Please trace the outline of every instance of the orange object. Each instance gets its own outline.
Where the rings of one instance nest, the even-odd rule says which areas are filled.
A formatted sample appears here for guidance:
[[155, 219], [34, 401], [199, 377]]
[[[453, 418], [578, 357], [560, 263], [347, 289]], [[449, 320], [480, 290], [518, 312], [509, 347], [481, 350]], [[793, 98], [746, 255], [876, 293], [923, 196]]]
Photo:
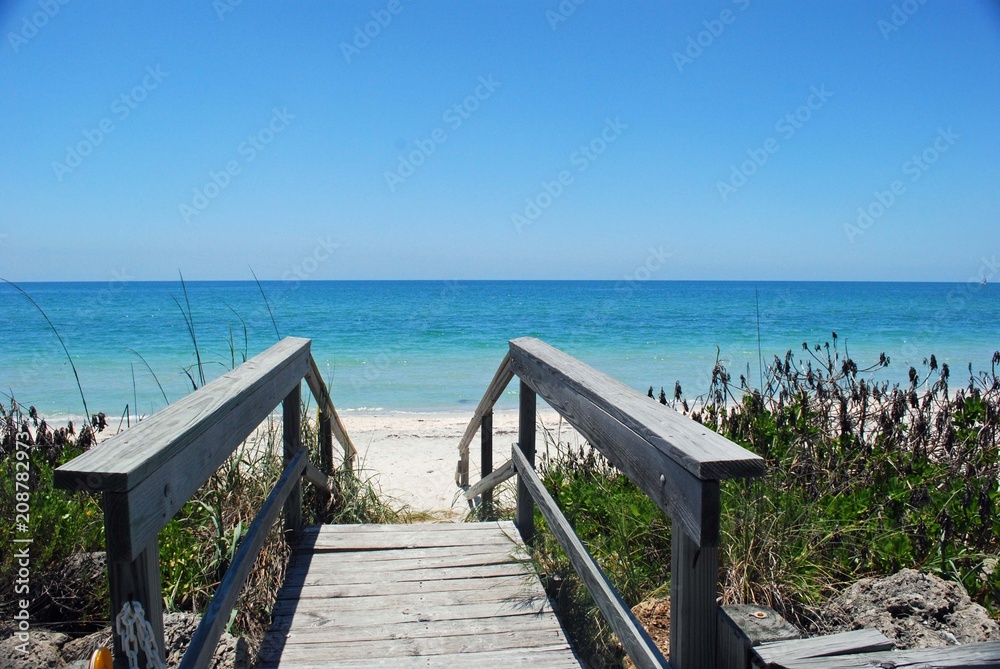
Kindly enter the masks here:
[[89, 669], [113, 669], [113, 660], [111, 651], [107, 648], [101, 647], [94, 651], [90, 660]]

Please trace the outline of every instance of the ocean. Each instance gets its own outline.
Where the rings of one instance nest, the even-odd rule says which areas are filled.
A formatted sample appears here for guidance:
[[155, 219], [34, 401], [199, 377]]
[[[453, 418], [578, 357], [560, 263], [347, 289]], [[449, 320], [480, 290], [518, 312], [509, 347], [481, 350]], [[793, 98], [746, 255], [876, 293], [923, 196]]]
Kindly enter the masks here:
[[[690, 400], [706, 391], [718, 356], [736, 380], [742, 374], [757, 383], [760, 365], [791, 350], [804, 357], [802, 346], [834, 341], [862, 368], [875, 363], [883, 351], [892, 362], [878, 377], [904, 383], [909, 365], [919, 366], [932, 354], [952, 368], [952, 386], [965, 384], [969, 362], [977, 370], [989, 370], [993, 353], [1000, 348], [1000, 288], [996, 285], [928, 283], [563, 281], [355, 281], [262, 282], [263, 293], [255, 282], [187, 282], [185, 295], [181, 282], [120, 281], [105, 283], [26, 283], [20, 285], [47, 315], [73, 358], [91, 414], [103, 410], [114, 424], [125, 413], [147, 415], [190, 392], [197, 373], [192, 339], [184, 315], [188, 308], [207, 378], [211, 379], [273, 344], [278, 335], [307, 337], [341, 411], [473, 411], [513, 337], [535, 336], [640, 390], [665, 388], [669, 397], [676, 381]], [[0, 392], [54, 419], [83, 415], [83, 402], [61, 344], [41, 313], [12, 286], [0, 283]], [[501, 401], [500, 407], [516, 407], [516, 382]]]

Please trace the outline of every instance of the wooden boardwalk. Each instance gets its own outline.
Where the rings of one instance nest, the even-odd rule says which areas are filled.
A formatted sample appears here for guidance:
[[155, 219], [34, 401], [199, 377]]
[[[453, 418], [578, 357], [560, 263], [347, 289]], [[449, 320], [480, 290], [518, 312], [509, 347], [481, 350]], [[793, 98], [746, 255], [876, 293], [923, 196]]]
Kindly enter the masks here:
[[305, 528], [292, 558], [286, 580], [274, 609], [274, 623], [262, 647], [260, 669], [392, 666], [397, 667], [492, 667], [524, 664], [534, 667], [580, 667], [533, 571], [513, 522], [392, 525], [342, 525]]

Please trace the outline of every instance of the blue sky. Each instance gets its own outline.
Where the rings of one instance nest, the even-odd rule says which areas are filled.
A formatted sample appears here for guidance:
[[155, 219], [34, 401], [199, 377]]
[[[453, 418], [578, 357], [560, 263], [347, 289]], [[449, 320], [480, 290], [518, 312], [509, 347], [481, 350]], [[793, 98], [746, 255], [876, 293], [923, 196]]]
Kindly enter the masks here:
[[0, 4], [0, 151], [0, 276], [14, 280], [174, 280], [179, 269], [187, 279], [251, 279], [249, 266], [263, 279], [527, 279], [966, 280], [1000, 253], [1000, 12], [997, 2], [763, 2], [749, 0], [688, 3], [557, 0], [521, 1], [236, 2], [92, 3], [35, 0]]

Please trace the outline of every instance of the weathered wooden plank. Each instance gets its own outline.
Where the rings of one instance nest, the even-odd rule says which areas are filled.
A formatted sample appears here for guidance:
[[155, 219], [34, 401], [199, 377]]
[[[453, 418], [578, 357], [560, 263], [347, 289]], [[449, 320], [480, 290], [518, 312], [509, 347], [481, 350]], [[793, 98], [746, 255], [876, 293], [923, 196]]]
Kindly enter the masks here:
[[514, 376], [510, 366], [510, 357], [508, 352], [504, 357], [484, 395], [481, 399], [459, 443], [459, 453], [460, 457], [456, 471], [456, 484], [463, 488], [469, 485], [469, 447], [476, 432], [480, 427], [483, 416], [492, 409], [496, 402], [500, 398]]
[[718, 607], [717, 600], [718, 566], [718, 548], [711, 546], [699, 546], [684, 530], [681, 524], [674, 520], [672, 526], [671, 545], [671, 602], [670, 663], [679, 669], [716, 669]]
[[471, 547], [477, 545], [491, 545], [500, 546], [507, 545], [513, 541], [505, 537], [484, 534], [480, 543], [469, 543], [461, 533], [444, 533], [423, 534], [400, 531], [399, 534], [380, 533], [369, 537], [359, 537], [355, 535], [321, 535], [316, 538], [313, 549], [314, 553], [327, 552], [345, 552], [361, 550], [386, 549], [401, 549], [421, 547]]
[[[382, 535], [376, 544], [360, 545], [349, 537], [322, 537], [317, 540], [313, 555], [320, 556], [327, 554], [341, 554], [369, 550], [401, 550], [421, 547], [451, 547], [459, 550], [465, 548], [472, 548], [476, 546], [451, 538], [455, 536], [442, 533], [428, 536], [412, 535], [401, 535], [397, 537]], [[510, 547], [511, 543], [502, 537], [484, 536], [482, 543], [478, 546], [488, 546], [492, 548]]]
[[[434, 540], [450, 541], [458, 545], [475, 545], [479, 542], [492, 540], [496, 542], [506, 540], [514, 542], [516, 535], [496, 535], [496, 527], [479, 532], [474, 529], [461, 530], [462, 524], [456, 524], [456, 530], [445, 527], [441, 529], [427, 530], [414, 529], [407, 525], [395, 525], [393, 530], [347, 530], [339, 532], [325, 532], [303, 535], [307, 540], [316, 543], [304, 545], [308, 549], [314, 549], [326, 544], [342, 544], [346, 543], [359, 544], [362, 548], [366, 545], [376, 548], [384, 548], [384, 544], [390, 537], [423, 538]], [[480, 523], [469, 523], [465, 526], [476, 525]]]
[[[492, 522], [480, 523], [436, 523], [408, 525], [337, 525], [335, 530], [322, 529], [318, 532], [313, 528], [304, 528], [301, 541], [297, 545], [307, 550], [312, 550], [318, 547], [320, 542], [340, 542], [349, 541], [361, 543], [370, 542], [372, 547], [380, 547], [385, 540], [383, 536], [430, 537], [445, 537], [452, 541], [473, 545], [488, 538], [499, 541], [506, 537], [496, 534], [498, 527], [505, 527]], [[517, 532], [512, 523], [508, 522], [502, 533], [511, 541], [516, 541]]]
[[516, 445], [512, 449], [512, 459], [518, 472], [520, 482], [524, 484], [538, 505], [550, 528], [569, 558], [572, 565], [635, 665], [641, 669], [657, 669], [669, 666], [657, 647], [616, 591], [574, 531], [554, 500], [547, 492], [531, 464]]
[[718, 624], [717, 641], [717, 651], [716, 655], [719, 669], [751, 669], [749, 654], [750, 643], [738, 627], [728, 624], [729, 621], [724, 621], [721, 607]]
[[[339, 614], [334, 604], [318, 610], [295, 607], [293, 602], [283, 601], [276, 602], [273, 613], [274, 617], [290, 616], [292, 628], [302, 626], [316, 627], [325, 626], [391, 625], [396, 623], [481, 618], [491, 618], [512, 615], [538, 615], [552, 612], [547, 600], [536, 600], [520, 602], [488, 602], [458, 605], [436, 609], [396, 610], [388, 609], [369, 611], [352, 611], [344, 615]], [[317, 600], [307, 600], [299, 604], [314, 602]]]
[[776, 611], [768, 607], [754, 604], [739, 603], [726, 605], [719, 608], [718, 613], [720, 622], [734, 629], [743, 637], [747, 648], [773, 642], [783, 642], [801, 639], [803, 635], [800, 629], [789, 622]]
[[492, 490], [497, 486], [515, 475], [515, 471], [512, 462], [508, 460], [500, 467], [486, 475], [479, 481], [468, 489], [465, 493], [466, 499], [471, 500], [477, 496], [482, 495], [484, 505], [487, 501], [487, 492], [492, 497]]
[[327, 573], [331, 575], [350, 574], [357, 572], [380, 575], [387, 572], [416, 572], [429, 569], [437, 569], [447, 567], [474, 567], [525, 561], [529, 559], [525, 553], [513, 547], [508, 552], [498, 551], [485, 553], [471, 554], [459, 551], [449, 555], [426, 557], [402, 558], [391, 560], [376, 560], [366, 561], [364, 552], [353, 554], [338, 554], [334, 556], [316, 556], [331, 558], [324, 562], [314, 559], [310, 566], [310, 571]]
[[[389, 608], [408, 609], [473, 604], [492, 602], [496, 603], [509, 602], [514, 603], [539, 601], [547, 597], [542, 590], [529, 588], [526, 581], [520, 588], [494, 589], [489, 591], [463, 590], [428, 592], [404, 594], [389, 592], [364, 597], [326, 598], [315, 596], [289, 597], [290, 593], [280, 594], [276, 600], [287, 602], [286, 607], [293, 607], [305, 610], [327, 610], [332, 608], [338, 612], [361, 610], [376, 610]], [[311, 588], [305, 588], [300, 592], [307, 593]]]
[[[493, 588], [522, 587], [528, 575], [520, 573], [515, 575], [484, 577], [473, 579], [442, 579], [419, 581], [398, 582], [393, 584], [393, 592], [400, 594], [463, 590], [486, 591]], [[383, 583], [370, 583], [348, 584], [339, 583], [327, 584], [285, 585], [290, 591], [315, 592], [318, 598], [350, 597], [378, 595], [386, 591]], [[303, 594], [302, 598], [312, 597], [314, 595]]]
[[313, 628], [301, 627], [293, 629], [273, 627], [265, 639], [265, 643], [285, 640], [304, 643], [316, 643], [388, 639], [389, 635], [404, 638], [442, 637], [486, 633], [499, 630], [513, 632], [532, 630], [561, 630], [558, 620], [553, 616], [523, 615], [488, 618], [409, 622], [396, 624], [389, 628], [366, 626], [343, 628]]
[[[339, 569], [335, 566], [320, 566], [303, 573], [298, 569], [289, 572], [289, 579], [296, 579], [307, 574], [312, 577], [322, 576], [327, 582], [339, 579], [344, 583], [361, 583], [366, 577], [383, 579], [389, 582], [432, 580], [444, 570], [452, 570], [448, 573], [460, 574], [462, 570], [475, 570], [479, 573], [494, 571], [504, 571], [504, 567], [520, 564], [526, 565], [526, 560], [517, 561], [498, 557], [484, 560], [450, 561], [439, 564], [397, 569], [392, 568], [390, 563], [382, 562], [380, 567], [367, 570], [363, 569]], [[307, 586], [312, 583], [302, 583]]]
[[[141, 548], [148, 544], [242, 441], [300, 381], [308, 353], [309, 340], [292, 340], [304, 343], [289, 354], [286, 338], [282, 357], [276, 362], [272, 353], [277, 346], [245, 363], [231, 373], [244, 372], [234, 377], [218, 379], [173, 405], [68, 463], [66, 476], [81, 475], [93, 462], [78, 462], [82, 458], [111, 445], [101, 457], [101, 467], [120, 470], [116, 477], [109, 475], [108, 481], [137, 483], [127, 492], [107, 492], [107, 509], [113, 529], [106, 537], [108, 555], [116, 559], [133, 559]], [[132, 432], [152, 422], [162, 413], [187, 406], [186, 412], [179, 416], [170, 413], [167, 421], [157, 421], [161, 431], [149, 432], [144, 428], [137, 436]], [[162, 463], [154, 469], [136, 457], [150, 453], [149, 461]], [[261, 372], [259, 357], [267, 364], [285, 365]], [[140, 439], [144, 434], [151, 440], [149, 449]], [[91, 472], [95, 483], [103, 475]], [[185, 404], [190, 397], [198, 401], [192, 405]], [[218, 386], [212, 385], [221, 380], [226, 382]], [[244, 387], [248, 382], [254, 385], [248, 389]], [[123, 463], [114, 462], [119, 455]], [[233, 396], [240, 402], [233, 405]], [[165, 461], [163, 453], [171, 454]], [[179, 431], [170, 435], [171, 428]]]
[[311, 659], [321, 655], [341, 661], [366, 659], [370, 657], [389, 658], [395, 657], [432, 656], [506, 650], [523, 650], [529, 648], [550, 648], [559, 646], [569, 649], [560, 630], [522, 630], [518, 632], [496, 632], [457, 636], [436, 637], [398, 638], [379, 640], [312, 643], [300, 643], [293, 638], [282, 644], [265, 644], [261, 649], [261, 661]]
[[[457, 554], [453, 546], [436, 546], [432, 547], [394, 548], [372, 551], [357, 551], [357, 560], [366, 563], [438, 557], [449, 557]], [[469, 546], [464, 546], [461, 552], [467, 555], [494, 556], [524, 555], [524, 548], [509, 541], [501, 540], [495, 543], [479, 543]], [[307, 560], [317, 562], [327, 560], [334, 560], [345, 563], [354, 561], [350, 553], [341, 551], [317, 551], [308, 555], [300, 550], [302, 563]], [[290, 566], [294, 567], [300, 561], [297, 553], [292, 559]]]
[[324, 657], [313, 659], [260, 663], [259, 669], [291, 668], [296, 669], [328, 669], [378, 667], [391, 667], [401, 669], [412, 669], [430, 667], [445, 669], [466, 669], [475, 668], [494, 669], [511, 666], [526, 666], [539, 669], [579, 669], [580, 665], [566, 644], [562, 644], [546, 648], [540, 648], [417, 657], [391, 657], [387, 658], [371, 657], [360, 660], [347, 660], [340, 662], [334, 658]]
[[291, 459], [272, 491], [266, 499], [247, 532], [205, 612], [180, 664], [180, 669], [200, 669], [208, 667], [220, 637], [228, 621], [231, 612], [261, 549], [285, 501], [296, 489], [307, 459], [305, 449], [300, 449]]
[[[308, 599], [337, 600], [337, 606], [349, 610], [356, 608], [379, 608], [386, 603], [399, 602], [422, 602], [461, 601], [468, 604], [477, 601], [501, 601], [540, 596], [541, 591], [535, 591], [529, 587], [530, 581], [524, 577], [508, 581], [503, 587], [474, 587], [476, 583], [466, 583], [467, 587], [441, 588], [434, 590], [418, 590], [414, 592], [405, 592], [395, 589], [388, 593], [385, 588], [370, 591], [366, 594], [341, 595], [344, 589], [340, 586], [307, 586], [282, 588], [276, 596], [277, 600], [299, 601]], [[475, 579], [482, 582], [487, 579]], [[428, 583], [423, 580], [416, 583]]]
[[303, 474], [306, 480], [314, 485], [330, 494], [333, 494], [334, 488], [333, 478], [326, 475], [310, 461], [307, 461]]
[[366, 536], [373, 536], [381, 533], [394, 534], [401, 532], [417, 533], [424, 534], [442, 532], [453, 532], [460, 535], [467, 535], [478, 532], [489, 533], [494, 533], [499, 529], [511, 536], [515, 536], [513, 521], [486, 521], [473, 523], [452, 522], [403, 524], [347, 524], [312, 526], [303, 529], [303, 540], [312, 535], [325, 536], [356, 534]]
[[346, 460], [351, 463], [357, 455], [357, 450], [346, 429], [335, 407], [330, 394], [315, 360], [310, 353], [308, 369], [305, 374], [305, 378], [312, 394], [329, 419], [329, 427], [344, 451]]
[[[492, 522], [442, 525], [348, 526], [304, 530], [273, 611], [273, 623], [265, 644], [265, 666], [309, 666], [314, 656], [325, 666], [409, 666], [409, 662], [427, 660], [430, 666], [476, 666], [480, 660], [524, 666], [530, 656], [530, 666], [578, 666], [544, 592], [529, 566], [524, 545], [517, 541], [512, 522]], [[324, 540], [360, 545], [356, 550], [308, 552]], [[397, 542], [400, 531], [409, 534]]]
[[537, 384], [543, 377], [552, 377], [557, 385], [581, 394], [673, 459], [697, 478], [705, 481], [762, 475], [765, 461], [704, 426], [657, 403], [635, 390], [533, 337], [510, 340], [511, 363], [515, 373], [537, 390]]
[[[514, 450], [523, 456], [524, 462], [533, 470], [535, 462], [536, 428], [536, 416], [537, 400], [535, 390], [523, 380], [520, 382], [519, 397], [519, 438], [518, 443]], [[519, 475], [516, 496], [515, 524], [524, 543], [530, 547], [533, 542], [535, 530], [534, 525], [534, 500], [524, 476]]]
[[787, 669], [869, 669], [873, 667], [882, 667], [894, 669], [918, 668], [922, 669], [932, 667], [941, 669], [990, 668], [1000, 667], [1000, 641], [987, 642], [944, 647], [914, 650], [855, 654], [780, 661], [771, 666]]
[[[56, 470], [54, 477], [57, 487], [74, 490], [125, 492], [133, 488], [167, 463], [178, 458], [187, 462], [197, 453], [207, 451], [219, 457], [206, 458], [221, 463], [283, 399], [295, 384], [299, 383], [308, 367], [310, 340], [290, 337], [285, 339], [226, 374], [121, 433], [110, 438]], [[223, 430], [216, 429], [212, 435], [205, 433], [252, 399], [258, 410], [242, 414], [239, 421], [230, 421]], [[269, 401], [254, 397], [263, 390]]]
[[[441, 546], [405, 548], [392, 548], [376, 550], [342, 551], [317, 551], [311, 554], [310, 560], [315, 564], [321, 564], [330, 561], [347, 566], [357, 563], [365, 565], [369, 564], [422, 558], [453, 557], [460, 553], [473, 559], [477, 556], [484, 557], [522, 557], [526, 554], [523, 546], [501, 539], [495, 542], [481, 543], [460, 546], [461, 551], [456, 551], [454, 546]], [[295, 566], [297, 560], [293, 559], [291, 566]]]
[[877, 629], [861, 629], [830, 635], [761, 644], [751, 650], [762, 662], [769, 663], [811, 658], [892, 650], [895, 645]]
[[623, 472], [662, 509], [682, 525], [695, 540], [705, 545], [717, 544], [719, 532], [720, 494], [718, 481], [702, 481], [666, 454], [605, 410], [573, 388], [563, 384], [558, 377], [547, 372], [547, 368], [532, 358], [515, 358], [515, 367], [520, 371], [522, 364], [537, 392], [614, 465]]
[[793, 640], [802, 638], [802, 632], [771, 608], [756, 605], [740, 603], [718, 607], [717, 630], [717, 662], [720, 669], [751, 669], [750, 648], [764, 643]]
[[[440, 568], [433, 570], [422, 570], [418, 572], [389, 572], [379, 573], [379, 577], [386, 585], [404, 582], [474, 578], [526, 575], [531, 573], [524, 563], [513, 563], [465, 567]], [[370, 582], [364, 573], [319, 572], [310, 570], [307, 574], [300, 576], [292, 571], [289, 575], [304, 579], [302, 585], [321, 585], [354, 584]]]

